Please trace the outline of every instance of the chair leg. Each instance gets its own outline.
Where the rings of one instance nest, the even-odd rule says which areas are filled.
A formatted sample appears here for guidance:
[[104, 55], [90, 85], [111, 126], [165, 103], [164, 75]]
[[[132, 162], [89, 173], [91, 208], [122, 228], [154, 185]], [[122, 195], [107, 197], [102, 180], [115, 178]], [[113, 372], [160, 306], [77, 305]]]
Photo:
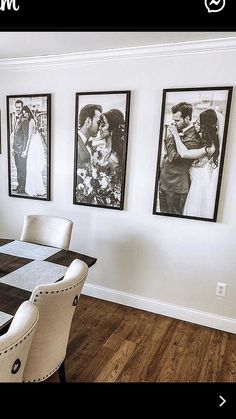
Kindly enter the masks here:
[[63, 361], [58, 370], [59, 377], [60, 381], [60, 383], [66, 383], [65, 367], [64, 361]]

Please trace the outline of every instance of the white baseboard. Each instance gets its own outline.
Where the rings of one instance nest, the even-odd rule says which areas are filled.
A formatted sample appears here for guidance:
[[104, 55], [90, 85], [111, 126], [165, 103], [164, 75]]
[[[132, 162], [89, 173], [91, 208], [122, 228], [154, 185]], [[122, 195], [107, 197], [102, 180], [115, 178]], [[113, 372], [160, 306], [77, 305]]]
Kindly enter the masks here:
[[174, 318], [201, 325], [217, 329], [236, 334], [236, 319], [231, 318], [197, 310], [164, 302], [163, 301], [146, 298], [112, 289], [107, 288], [87, 283], [83, 288], [83, 294], [93, 297], [124, 305]]

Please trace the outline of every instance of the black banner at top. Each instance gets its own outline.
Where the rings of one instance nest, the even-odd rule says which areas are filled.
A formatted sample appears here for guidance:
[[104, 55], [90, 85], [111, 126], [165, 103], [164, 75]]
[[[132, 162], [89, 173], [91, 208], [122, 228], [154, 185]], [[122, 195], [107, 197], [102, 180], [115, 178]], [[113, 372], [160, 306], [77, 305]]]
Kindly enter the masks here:
[[125, 30], [174, 31], [174, 30], [193, 31], [232, 31], [236, 30], [236, 23], [235, 14], [236, 4], [235, 0], [158, 0], [130, 2], [121, 0], [98, 1], [92, 2], [84, 0], [76, 1], [66, 0], [0, 0], [0, 30], [57, 30], [62, 31], [73, 30], [77, 31], [100, 30], [110, 31]]

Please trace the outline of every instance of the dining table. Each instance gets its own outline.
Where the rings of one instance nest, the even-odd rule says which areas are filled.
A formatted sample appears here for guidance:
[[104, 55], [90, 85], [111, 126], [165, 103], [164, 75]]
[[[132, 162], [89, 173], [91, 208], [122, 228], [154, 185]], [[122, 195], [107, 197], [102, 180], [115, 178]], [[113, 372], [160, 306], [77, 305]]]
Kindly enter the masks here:
[[0, 239], [0, 335], [6, 332], [17, 310], [22, 303], [30, 298], [32, 292], [35, 287], [42, 284], [51, 283], [62, 280], [68, 267], [75, 258], [84, 261], [90, 267], [96, 263], [96, 258], [73, 251], [69, 250], [65, 250], [49, 246], [10, 239]]

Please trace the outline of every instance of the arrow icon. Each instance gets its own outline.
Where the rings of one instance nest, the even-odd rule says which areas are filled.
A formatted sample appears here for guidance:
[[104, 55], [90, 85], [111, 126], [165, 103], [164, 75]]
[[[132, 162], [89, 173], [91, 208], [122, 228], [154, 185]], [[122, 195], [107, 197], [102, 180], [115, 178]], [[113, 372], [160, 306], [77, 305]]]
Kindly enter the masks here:
[[222, 401], [219, 406], [220, 407], [222, 407], [226, 402], [226, 401], [221, 395], [219, 396]]

